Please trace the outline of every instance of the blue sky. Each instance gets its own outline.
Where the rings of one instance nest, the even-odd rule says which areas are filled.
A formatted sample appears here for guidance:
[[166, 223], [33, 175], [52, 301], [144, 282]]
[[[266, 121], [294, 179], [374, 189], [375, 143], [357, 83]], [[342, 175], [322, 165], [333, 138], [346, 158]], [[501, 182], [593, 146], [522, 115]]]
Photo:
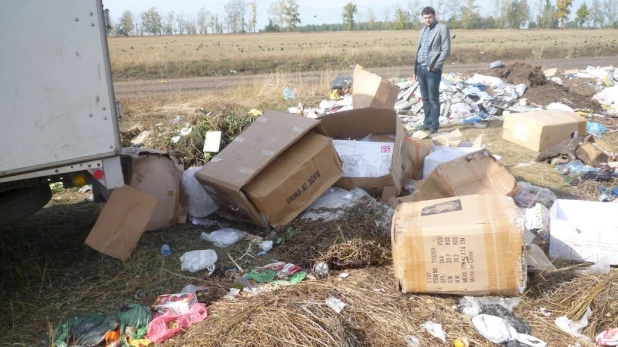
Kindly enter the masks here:
[[[225, 0], [127, 0], [103, 0], [104, 6], [109, 9], [113, 19], [118, 19], [123, 11], [129, 10], [135, 13], [142, 13], [152, 6], [156, 7], [162, 16], [172, 10], [177, 13], [184, 12], [185, 17], [192, 16], [203, 6], [212, 13], [219, 13], [222, 17], [224, 13], [224, 5], [229, 1]], [[307, 24], [340, 23], [343, 6], [350, 0], [298, 0], [301, 17], [302, 25]], [[373, 8], [378, 20], [384, 19], [384, 7], [391, 8], [391, 18], [394, 12], [392, 8], [398, 4], [407, 9], [409, 1], [405, 0], [398, 1], [394, 0], [352, 0], [357, 6], [361, 19], [369, 8]], [[257, 24], [258, 29], [262, 28], [268, 23], [268, 9], [272, 0], [257, 0], [258, 17]], [[482, 14], [493, 13], [493, 0], [475, 0]], [[533, 14], [537, 12], [538, 0], [528, 0]], [[574, 0], [572, 15], [576, 10], [585, 0]], [[421, 5], [429, 5], [431, 0], [425, 2], [421, 1]]]

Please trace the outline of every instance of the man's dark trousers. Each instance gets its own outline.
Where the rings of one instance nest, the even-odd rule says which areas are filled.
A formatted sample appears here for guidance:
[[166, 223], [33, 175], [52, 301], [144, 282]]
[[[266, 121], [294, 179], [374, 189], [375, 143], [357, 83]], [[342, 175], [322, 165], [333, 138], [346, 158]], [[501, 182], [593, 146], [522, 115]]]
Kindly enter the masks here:
[[424, 128], [428, 128], [433, 132], [437, 131], [439, 127], [440, 105], [439, 96], [440, 98], [439, 87], [442, 73], [441, 70], [429, 71], [427, 65], [417, 64], [417, 78], [420, 90], [422, 96], [423, 106], [425, 116], [424, 121]]

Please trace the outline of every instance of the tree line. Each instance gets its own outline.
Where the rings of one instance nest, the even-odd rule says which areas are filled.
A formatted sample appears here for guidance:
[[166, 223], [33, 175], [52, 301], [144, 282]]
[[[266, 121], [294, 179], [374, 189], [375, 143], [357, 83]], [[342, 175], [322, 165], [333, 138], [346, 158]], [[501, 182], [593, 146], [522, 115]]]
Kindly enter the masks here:
[[[435, 8], [439, 20], [447, 22], [452, 29], [547, 28], [587, 28], [610, 27], [618, 28], [618, 0], [591, 0], [589, 5], [585, 1], [574, 13], [574, 19], [570, 20], [574, 0], [538, 0], [534, 14], [528, 0], [494, 0], [491, 14], [483, 17], [475, 0], [431, 0], [430, 5]], [[229, 0], [224, 9], [224, 13], [212, 13], [204, 8], [199, 9], [194, 15], [171, 11], [166, 14], [160, 14], [155, 6], [140, 14], [124, 11], [121, 16], [113, 25], [110, 34], [116, 36], [191, 34], [257, 33], [257, 1]], [[368, 30], [402, 30], [419, 29], [422, 25], [420, 13], [423, 6], [419, 0], [412, 0], [406, 5], [385, 6], [379, 14], [373, 7], [360, 14], [355, 2], [349, 2], [342, 7], [342, 19], [340, 23], [313, 25], [301, 25], [300, 8], [297, 0], [274, 0], [268, 9], [268, 21], [259, 32], [276, 32], [291, 31], [306, 32]]]

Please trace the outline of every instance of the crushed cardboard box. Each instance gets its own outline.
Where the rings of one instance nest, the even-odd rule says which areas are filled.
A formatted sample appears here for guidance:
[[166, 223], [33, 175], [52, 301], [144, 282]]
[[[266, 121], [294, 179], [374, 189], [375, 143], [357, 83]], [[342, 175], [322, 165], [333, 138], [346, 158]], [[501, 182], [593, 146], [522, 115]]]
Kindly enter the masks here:
[[418, 180], [423, 178], [424, 164], [427, 156], [431, 154], [431, 148], [412, 137], [406, 137], [404, 144], [404, 158], [403, 163], [405, 176], [404, 179], [408, 178], [411, 180]]
[[575, 136], [575, 132], [580, 137], [586, 136], [586, 119], [574, 112], [558, 110], [542, 110], [522, 113], [513, 113], [509, 114], [504, 117], [503, 131], [503, 139], [510, 142], [523, 146], [534, 151], [539, 152]]
[[399, 93], [399, 87], [393, 84], [386, 79], [365, 70], [360, 65], [356, 65], [353, 77], [352, 98], [353, 109], [372, 108], [382, 108], [394, 110], [394, 106], [397, 100]]
[[616, 150], [612, 148], [609, 144], [594, 136], [591, 136], [585, 140], [582, 145], [579, 146], [576, 152], [576, 157], [584, 162], [584, 163], [593, 167], [598, 167], [600, 164], [607, 163], [614, 157], [616, 156]]
[[520, 295], [526, 287], [526, 266], [524, 250], [524, 227], [515, 223], [520, 213], [512, 198], [496, 194], [462, 196], [444, 199], [399, 204], [394, 214], [391, 237], [395, 276], [401, 291], [407, 293], [430, 293], [472, 295]]
[[416, 197], [417, 201], [437, 199], [474, 194], [500, 194], [508, 196], [514, 196], [517, 192], [519, 187], [515, 178], [501, 165], [495, 160], [487, 150], [481, 150], [443, 163], [437, 166], [418, 190]]
[[618, 221], [613, 217], [617, 210], [615, 205], [602, 202], [557, 199], [550, 209], [550, 232], [549, 253], [550, 257], [556, 257], [583, 262], [597, 262], [605, 257], [611, 265], [618, 265]]
[[435, 148], [436, 146], [443, 147], [457, 147], [474, 148], [481, 149], [483, 146], [483, 142], [484, 138], [483, 134], [479, 135], [474, 141], [463, 141], [463, 134], [457, 129], [448, 133], [439, 134], [432, 137], [432, 143]]
[[415, 154], [409, 152], [415, 150], [409, 146], [404, 150], [407, 132], [394, 110], [381, 108], [362, 108], [334, 113], [323, 116], [320, 119], [325, 130], [329, 136], [336, 140], [353, 139], [362, 139], [371, 134], [386, 135], [395, 135], [392, 150], [392, 163], [389, 169], [391, 173], [378, 177], [342, 177], [335, 186], [348, 190], [355, 188], [362, 188], [373, 196], [380, 197], [385, 187], [394, 186], [399, 194], [402, 189], [404, 178], [412, 174], [404, 170], [413, 168], [411, 161]]
[[156, 210], [146, 226], [146, 230], [157, 230], [169, 227], [186, 221], [186, 207], [181, 204], [181, 189], [182, 168], [175, 159], [165, 152], [152, 149], [129, 147], [122, 150], [121, 160], [125, 184], [137, 189], [159, 200]]
[[146, 227], [154, 213], [156, 208], [159, 203], [158, 199], [129, 186], [122, 186], [124, 187], [114, 189], [109, 199], [100, 214], [94, 226], [85, 241], [85, 244], [102, 253], [121, 260], [126, 261], [137, 244]]
[[280, 227], [289, 223], [342, 177], [342, 165], [330, 138], [318, 120], [274, 111], [270, 111], [261, 116], [215, 157], [195, 174], [196, 179], [201, 183], [212, 198], [221, 206], [221, 210], [236, 219], [266, 227]]

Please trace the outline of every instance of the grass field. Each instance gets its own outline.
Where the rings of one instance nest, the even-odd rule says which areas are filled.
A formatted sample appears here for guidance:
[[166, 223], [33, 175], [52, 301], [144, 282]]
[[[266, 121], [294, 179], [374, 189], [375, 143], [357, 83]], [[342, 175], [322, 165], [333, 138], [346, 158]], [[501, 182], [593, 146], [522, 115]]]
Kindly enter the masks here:
[[[409, 66], [415, 53], [418, 36], [417, 31], [374, 31], [368, 32], [301, 33], [226, 35], [210, 35], [110, 38], [109, 43], [112, 66], [115, 81], [143, 79], [228, 75], [236, 73], [243, 74], [324, 70], [344, 68], [357, 63], [367, 67]], [[452, 52], [450, 62], [461, 63], [490, 62], [497, 59], [515, 60], [586, 57], [599, 56], [614, 56], [618, 54], [617, 31], [609, 29], [599, 30], [479, 30], [470, 31], [452, 30]]]

